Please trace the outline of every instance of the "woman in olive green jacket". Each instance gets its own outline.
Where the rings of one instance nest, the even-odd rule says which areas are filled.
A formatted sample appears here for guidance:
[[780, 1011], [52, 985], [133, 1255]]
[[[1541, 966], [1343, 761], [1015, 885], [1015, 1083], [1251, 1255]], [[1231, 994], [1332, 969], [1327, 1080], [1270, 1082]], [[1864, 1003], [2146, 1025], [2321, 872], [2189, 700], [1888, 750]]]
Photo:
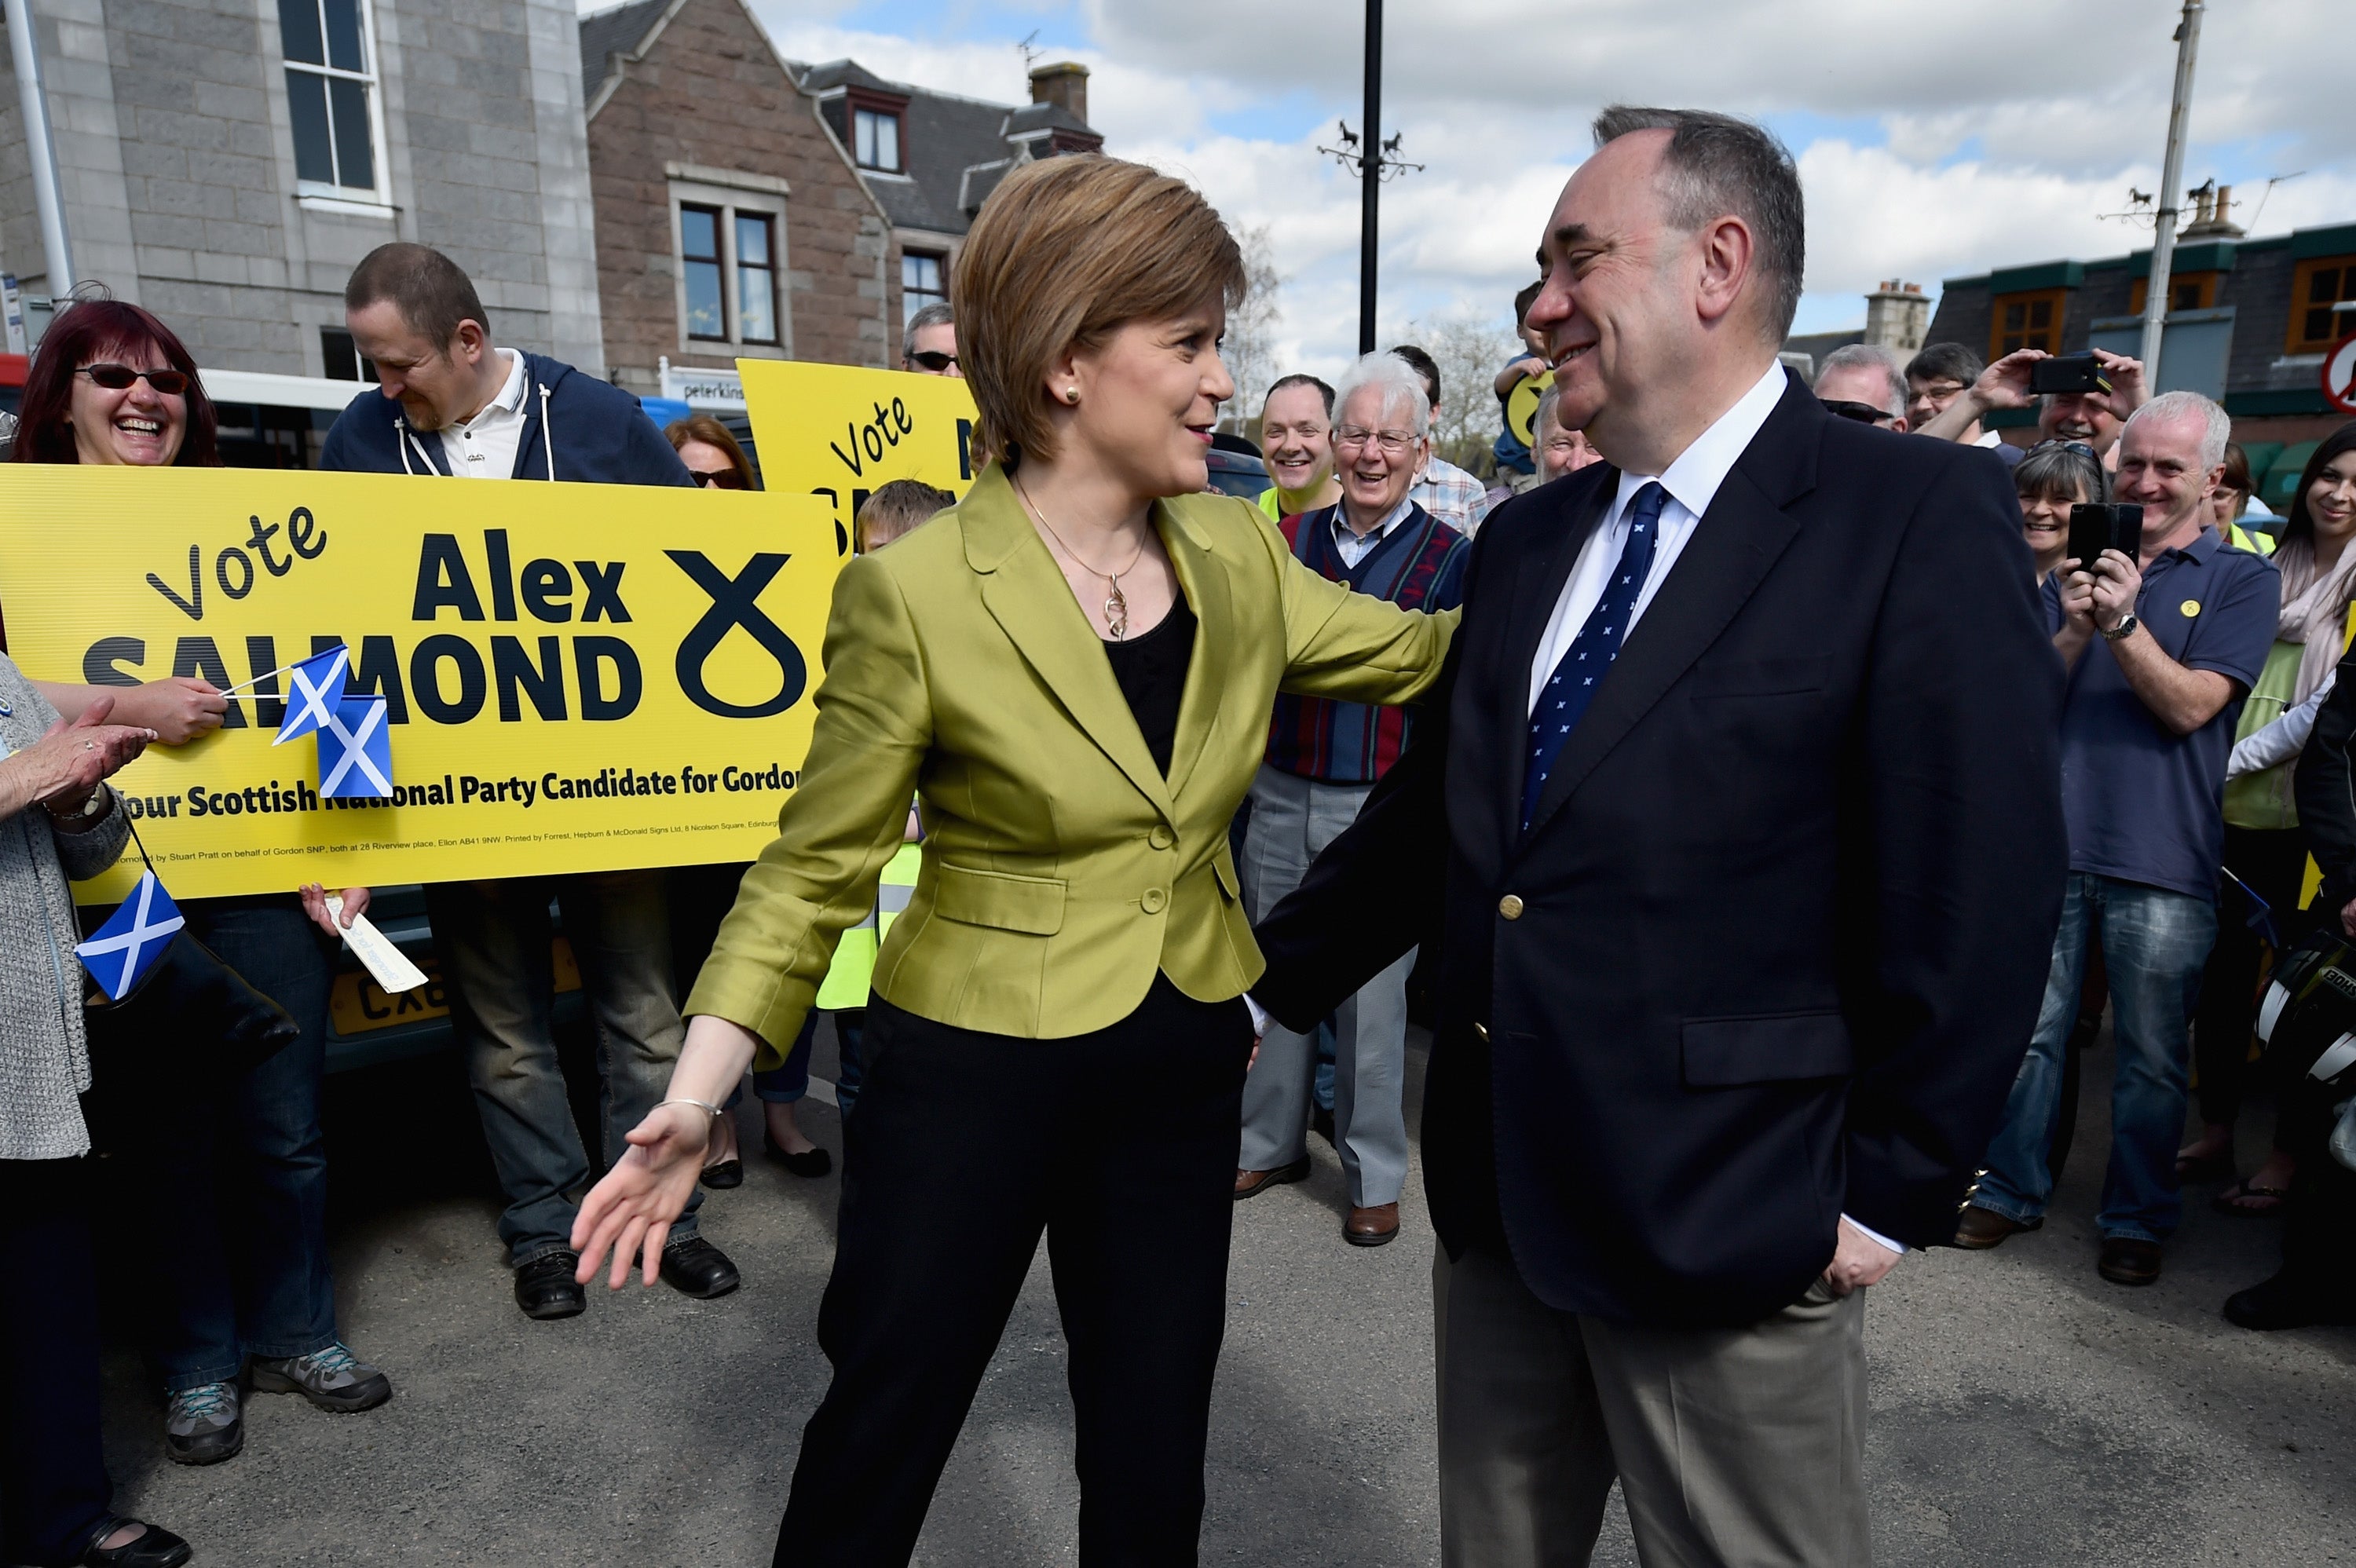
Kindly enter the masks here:
[[1202, 491], [1217, 405], [1235, 393], [1216, 345], [1243, 274], [1235, 241], [1195, 192], [1141, 166], [1086, 155], [1027, 165], [1003, 181], [970, 230], [953, 284], [963, 363], [992, 462], [964, 500], [882, 553], [849, 562], [838, 583], [805, 778], [740, 893], [686, 1007], [692, 1023], [669, 1093], [584, 1204], [574, 1237], [584, 1283], [612, 1248], [612, 1284], [659, 1250], [695, 1181], [713, 1115], [749, 1061], [773, 1065], [793, 1040], [841, 933], [868, 909], [915, 791], [926, 829], [919, 883], [876, 963], [860, 1114], [848, 1126], [837, 1258], [819, 1328], [836, 1376], [805, 1435], [783, 1533], [798, 1563], [902, 1563], [1044, 1230], [1072, 1355], [1083, 1564], [1194, 1562], [1211, 1379], [1220, 1341], [1239, 1095], [1253, 1037], [1241, 995], [1259, 974], [1226, 831], [1258, 763], [1278, 688], [1366, 703], [1411, 700], [1437, 677], [1453, 621], [1405, 613], [1307, 571], [1256, 507]]

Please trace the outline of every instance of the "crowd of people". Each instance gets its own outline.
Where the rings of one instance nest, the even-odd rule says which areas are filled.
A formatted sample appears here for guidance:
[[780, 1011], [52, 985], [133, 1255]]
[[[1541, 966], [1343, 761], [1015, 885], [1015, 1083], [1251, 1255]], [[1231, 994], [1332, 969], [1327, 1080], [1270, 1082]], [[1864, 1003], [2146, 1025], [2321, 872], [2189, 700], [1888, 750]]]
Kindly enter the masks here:
[[[777, 839], [753, 863], [441, 883], [425, 891], [458, 1048], [504, 1200], [497, 1228], [526, 1317], [577, 1316], [600, 1272], [714, 1299], [742, 1277], [701, 1226], [706, 1195], [744, 1182], [735, 1110], [750, 1087], [768, 1157], [804, 1179], [835, 1168], [797, 1119], [821, 1012], [834, 1022], [847, 1182], [818, 1334], [835, 1380], [805, 1432], [778, 1560], [902, 1563], [1043, 1233], [1071, 1349], [1084, 1563], [1191, 1563], [1235, 1205], [1308, 1173], [1312, 1130], [1340, 1157], [1352, 1246], [1400, 1236], [1409, 976], [1424, 961], [1436, 1037], [1425, 1154], [1433, 1186], [1444, 1524], [1453, 1562], [1535, 1563], [1541, 1541], [1589, 1541], [1616, 1473], [1644, 1545], [1717, 1563], [1729, 1530], [1798, 1543], [1799, 1561], [1863, 1562], [1861, 1296], [1915, 1245], [1990, 1248], [2043, 1223], [2075, 1124], [2079, 1062], [2108, 1009], [2116, 1057], [2096, 1268], [2120, 1285], [2157, 1280], [2187, 1183], [2217, 1181], [2223, 1213], [2290, 1216], [2283, 1272], [2225, 1305], [2244, 1328], [2356, 1321], [2351, 1183], [2328, 1149], [2331, 1120], [2285, 1111], [2256, 1168], [2234, 1164], [2243, 1100], [2282, 1071], [2252, 1049], [2267, 965], [2313, 923], [2356, 932], [2356, 682], [2335, 683], [2356, 622], [2356, 423], [2319, 443], [2281, 517], [2264, 513], [2222, 409], [2101, 352], [2104, 391], [2033, 394], [2034, 351], [1837, 349], [1804, 382], [1776, 358], [1798, 286], [1797, 175], [1772, 137], [1723, 116], [1613, 110], [1547, 231], [1545, 275], [1517, 294], [1490, 484], [1434, 452], [1440, 368], [1415, 345], [1272, 382], [1256, 411], [1270, 485], [1253, 510], [1209, 493], [1202, 452], [1234, 388], [1216, 350], [1242, 260], [1218, 217], [1178, 180], [1093, 156], [1011, 173], [973, 226], [948, 303], [911, 316], [901, 368], [969, 381], [989, 462], [966, 496], [896, 480], [867, 498], [835, 600], [816, 736]], [[188, 901], [188, 931], [292, 1019], [295, 1043], [237, 1072], [200, 1051], [118, 1065], [89, 1046], [68, 885], [121, 854], [128, 825], [104, 778], [141, 753], [268, 716], [200, 677], [115, 688], [26, 678], [0, 654], [1, 1077], [5, 1232], [56, 1285], [12, 1298], [0, 1545], [14, 1562], [173, 1567], [193, 1550], [168, 1530], [116, 1515], [99, 1445], [99, 1345], [85, 1169], [94, 1139], [130, 1161], [145, 1207], [114, 1226], [155, 1260], [140, 1327], [169, 1459], [215, 1465], [241, 1452], [250, 1392], [357, 1414], [394, 1396], [336, 1321], [319, 1103], [337, 944], [368, 888]], [[327, 436], [326, 468], [415, 476], [759, 489], [757, 466], [725, 424], [701, 414], [659, 430], [624, 390], [542, 355], [500, 347], [471, 280], [440, 251], [402, 242], [369, 253], [346, 286], [347, 325], [379, 378]], [[215, 413], [181, 340], [148, 311], [94, 295], [59, 315], [31, 363], [15, 461], [157, 466], [217, 464]], [[559, 1071], [551, 944], [561, 915], [594, 1022], [601, 1122], [584, 1143]], [[1768, 1411], [1831, 1436], [1819, 1453], [1675, 1437], [1650, 1413], [1670, 1381], [1711, 1390], [1738, 1435]], [[1680, 1027], [1661, 956], [1733, 909], [1755, 935]], [[1905, 747], [1997, 779], [1969, 807], [1913, 790], [1908, 765], [1867, 766], [1852, 814], [1828, 770]], [[1636, 283], [1580, 239], [1613, 224], [1684, 250], [1682, 283]], [[2141, 507], [2134, 548], [2072, 556], [2073, 507]], [[1707, 523], [1739, 505], [1778, 541], [1748, 564]], [[1772, 1126], [1815, 1152], [1798, 1177], [1757, 1151]], [[1988, 415], [2035, 408], [2035, 440], [2009, 444]], [[1609, 1070], [1582, 1040], [1645, 1042]], [[1852, 932], [1827, 889], [1890, 929]], [[1608, 364], [1585, 352], [1640, 317]], [[2196, 1066], [2201, 1131], [2182, 1141]]]

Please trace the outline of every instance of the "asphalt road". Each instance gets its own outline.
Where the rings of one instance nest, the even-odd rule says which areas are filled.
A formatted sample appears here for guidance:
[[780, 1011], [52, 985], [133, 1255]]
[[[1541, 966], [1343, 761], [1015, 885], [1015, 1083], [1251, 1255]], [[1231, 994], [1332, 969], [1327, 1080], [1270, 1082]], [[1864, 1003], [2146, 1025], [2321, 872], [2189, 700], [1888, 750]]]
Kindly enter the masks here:
[[[336, 1264], [346, 1337], [396, 1380], [396, 1400], [368, 1415], [331, 1417], [285, 1396], [253, 1403], [245, 1453], [222, 1467], [188, 1470], [163, 1460], [157, 1413], [124, 1321], [109, 1368], [109, 1449], [123, 1507], [181, 1531], [212, 1564], [745, 1564], [767, 1562], [803, 1423], [826, 1383], [812, 1328], [831, 1253], [835, 1180], [803, 1181], [755, 1158], [744, 1187], [707, 1202], [705, 1230], [739, 1261], [745, 1288], [716, 1303], [632, 1289], [565, 1323], [529, 1323], [510, 1304], [487, 1167], [455, 1064], [446, 1060], [349, 1073], [330, 1083]], [[1991, 1253], [1912, 1256], [1870, 1299], [1874, 1418], [1867, 1466], [1879, 1562], [1933, 1565], [2319, 1564], [2356, 1556], [2356, 1330], [2247, 1335], [2216, 1316], [2224, 1296], [2274, 1271], [2277, 1222], [2214, 1217], [2199, 1190], [2160, 1285], [2136, 1292], [2098, 1279], [2091, 1222], [2105, 1139], [2109, 1051], [2089, 1055], [2086, 1115], [2053, 1221]], [[1204, 1562], [1365, 1568], [1438, 1563], [1429, 1339], [1430, 1230], [1412, 1180], [1402, 1241], [1371, 1252], [1341, 1243], [1345, 1200], [1333, 1152], [1314, 1139], [1315, 1174], [1237, 1210], [1227, 1339], [1214, 1414]], [[937, 1496], [916, 1560], [934, 1568], [1033, 1568], [1073, 1562], [1076, 1488], [1069, 1471], [1062, 1346], [1043, 1257], [1033, 1271]], [[1597, 1562], [1633, 1564], [1623, 1516], [1613, 1507]], [[812, 1101], [804, 1125], [839, 1148], [835, 1113]], [[109, 1291], [119, 1313], [134, 1293], [126, 1256]]]

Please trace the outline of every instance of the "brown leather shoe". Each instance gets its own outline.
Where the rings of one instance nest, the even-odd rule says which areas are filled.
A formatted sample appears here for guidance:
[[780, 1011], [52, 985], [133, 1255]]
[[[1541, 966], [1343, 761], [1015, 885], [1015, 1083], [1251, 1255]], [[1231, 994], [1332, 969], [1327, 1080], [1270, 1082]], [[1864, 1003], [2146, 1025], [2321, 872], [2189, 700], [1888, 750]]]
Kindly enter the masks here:
[[1350, 1244], [1367, 1247], [1383, 1245], [1396, 1239], [1399, 1232], [1398, 1204], [1395, 1201], [1376, 1206], [1353, 1208], [1344, 1228], [1344, 1238]]
[[2158, 1282], [2162, 1270], [2162, 1249], [2158, 1243], [2136, 1238], [2108, 1237], [2102, 1242], [2098, 1258], [2098, 1272], [2107, 1282], [2137, 1287]]
[[1269, 1170], [1237, 1169], [1233, 1197], [1238, 1202], [1276, 1185], [1301, 1181], [1310, 1173], [1311, 1162], [1306, 1155], [1292, 1163]]
[[2042, 1219], [2023, 1222], [1976, 1205], [1967, 1205], [1963, 1209], [1954, 1242], [1956, 1247], [1973, 1250], [1984, 1250], [1995, 1247], [2014, 1233], [2037, 1230], [2041, 1227]]

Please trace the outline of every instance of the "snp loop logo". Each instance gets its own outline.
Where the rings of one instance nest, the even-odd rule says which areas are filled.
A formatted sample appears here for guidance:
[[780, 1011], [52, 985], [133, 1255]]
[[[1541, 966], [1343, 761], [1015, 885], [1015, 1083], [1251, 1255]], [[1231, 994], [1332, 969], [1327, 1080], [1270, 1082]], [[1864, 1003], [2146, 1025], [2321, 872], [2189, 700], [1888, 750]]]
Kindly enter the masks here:
[[[796, 644], [755, 602], [791, 558], [787, 553], [755, 552], [734, 578], [700, 551], [672, 549], [664, 552], [712, 602], [679, 645], [674, 667], [681, 691], [700, 709], [726, 719], [761, 719], [782, 713], [793, 707], [808, 687], [807, 663]], [[779, 687], [774, 695], [752, 705], [731, 703], [712, 693], [704, 679], [704, 666], [730, 631], [741, 627], [776, 663]]]

